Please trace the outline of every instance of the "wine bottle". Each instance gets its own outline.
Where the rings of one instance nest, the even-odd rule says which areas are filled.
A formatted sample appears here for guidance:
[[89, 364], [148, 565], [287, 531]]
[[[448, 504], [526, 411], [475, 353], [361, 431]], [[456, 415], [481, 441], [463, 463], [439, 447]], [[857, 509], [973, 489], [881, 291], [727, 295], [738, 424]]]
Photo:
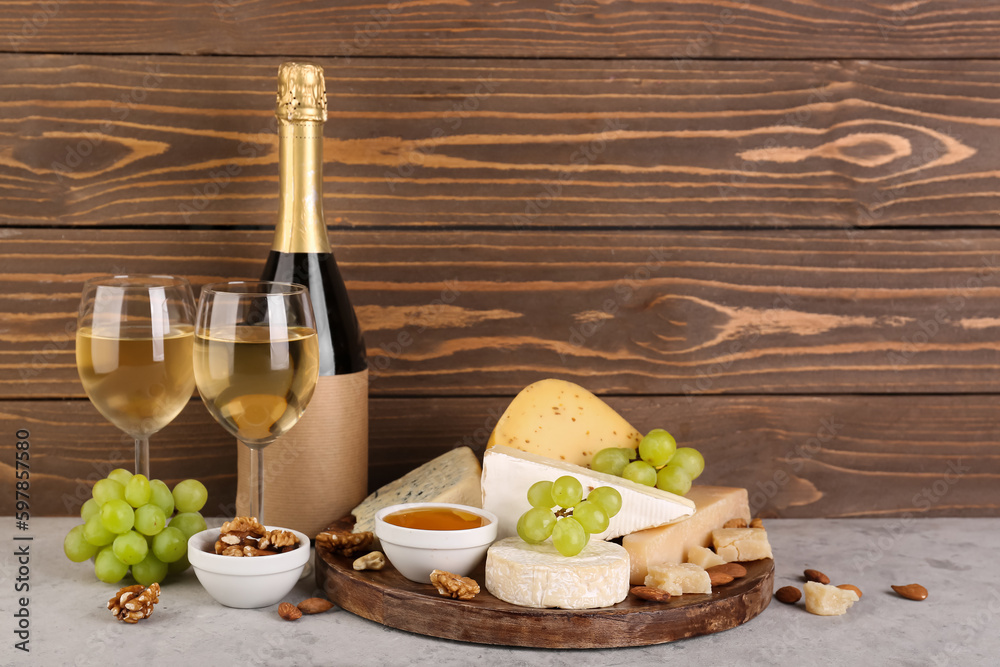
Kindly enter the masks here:
[[[325, 82], [322, 68], [307, 62], [285, 62], [279, 66], [276, 111], [279, 135], [279, 215], [272, 246], [261, 279], [307, 285], [315, 314], [319, 351], [319, 381], [310, 404], [296, 426], [269, 447], [264, 473], [266, 492], [262, 506], [269, 525], [295, 528], [313, 537], [333, 520], [346, 516], [366, 495], [368, 458], [368, 374], [364, 339], [330, 246], [323, 211], [323, 129], [327, 116]], [[249, 491], [242, 486], [249, 477], [250, 453], [240, 445], [238, 511], [243, 515], [249, 504]]]

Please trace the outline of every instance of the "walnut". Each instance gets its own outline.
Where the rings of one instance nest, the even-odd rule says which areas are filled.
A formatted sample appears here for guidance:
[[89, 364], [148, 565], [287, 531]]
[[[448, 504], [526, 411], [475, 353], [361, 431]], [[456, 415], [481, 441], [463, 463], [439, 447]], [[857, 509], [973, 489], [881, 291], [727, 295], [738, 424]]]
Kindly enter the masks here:
[[762, 519], [758, 517], [751, 520], [749, 527], [754, 528], [764, 528]]
[[241, 547], [237, 545], [227, 547], [222, 551], [221, 555], [239, 557], [243, 557], [243, 551]]
[[351, 556], [368, 548], [374, 540], [374, 534], [368, 531], [358, 533], [336, 530], [326, 530], [316, 535], [316, 544], [322, 546], [329, 551], [346, 556]]
[[222, 526], [220, 531], [223, 536], [229, 533], [244, 533], [244, 535], [239, 535], [241, 539], [246, 536], [250, 536], [259, 538], [264, 536], [268, 532], [258, 521], [256, 517], [236, 517], [231, 521], [225, 522]]
[[239, 545], [243, 539], [237, 535], [232, 533], [222, 534], [218, 541], [228, 546]]
[[260, 549], [250, 545], [246, 545], [242, 547], [243, 557], [254, 557], [271, 555], [275, 555], [279, 552], [276, 551]]
[[470, 578], [457, 575], [449, 572], [438, 570], [434, 570], [430, 575], [430, 581], [437, 589], [439, 593], [443, 596], [451, 597], [455, 599], [471, 600], [480, 592], [480, 588], [477, 582]]
[[289, 531], [279, 530], [271, 530], [264, 536], [260, 540], [257, 546], [261, 549], [280, 549], [282, 552], [291, 550], [298, 546], [299, 541], [295, 534]]
[[353, 563], [353, 569], [357, 571], [369, 570], [373, 570], [377, 571], [383, 569], [386, 563], [385, 555], [378, 551], [373, 551], [357, 559]]
[[113, 597], [108, 601], [108, 608], [116, 618], [126, 623], [134, 624], [140, 620], [149, 617], [153, 610], [153, 605], [159, 601], [158, 597], [160, 590], [159, 583], [153, 583], [147, 589], [140, 584], [124, 587]]
[[723, 528], [746, 528], [748, 524], [746, 520], [742, 518], [734, 518], [724, 523]]

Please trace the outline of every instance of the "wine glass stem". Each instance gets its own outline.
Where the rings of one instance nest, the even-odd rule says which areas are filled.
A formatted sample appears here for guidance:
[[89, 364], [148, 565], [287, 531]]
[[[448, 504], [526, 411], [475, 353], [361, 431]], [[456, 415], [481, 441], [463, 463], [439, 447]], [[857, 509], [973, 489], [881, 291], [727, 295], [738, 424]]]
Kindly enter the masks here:
[[250, 484], [251, 502], [251, 516], [256, 517], [261, 524], [264, 524], [263, 509], [263, 448], [251, 448]]
[[149, 437], [137, 437], [135, 440], [135, 474], [143, 474], [148, 480], [150, 477], [149, 446]]

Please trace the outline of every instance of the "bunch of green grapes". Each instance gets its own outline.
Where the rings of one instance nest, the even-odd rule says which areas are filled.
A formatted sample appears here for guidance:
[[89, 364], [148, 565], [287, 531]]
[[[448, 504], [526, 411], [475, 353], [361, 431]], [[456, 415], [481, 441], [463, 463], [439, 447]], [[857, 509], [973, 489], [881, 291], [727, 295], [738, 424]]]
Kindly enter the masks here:
[[[689, 491], [692, 483], [704, 470], [704, 458], [697, 450], [689, 447], [677, 448], [675, 438], [664, 429], [653, 429], [641, 441], [637, 450], [626, 448], [605, 448], [595, 454], [590, 465], [593, 470], [625, 478], [637, 483], [656, 487], [662, 490], [683, 496]], [[639, 457], [632, 461], [637, 452]]]
[[[553, 481], [539, 481], [532, 485], [527, 492], [527, 498], [532, 508], [520, 517], [517, 524], [518, 535], [526, 542], [537, 545], [551, 536], [553, 544], [560, 554], [567, 557], [578, 555], [588, 543], [590, 535], [604, 532], [608, 528], [610, 519], [621, 510], [622, 500], [620, 493], [612, 487], [599, 487], [591, 491], [585, 500], [583, 494], [583, 487], [580, 481], [570, 476], [563, 476]], [[555, 513], [553, 507], [559, 508]]]
[[207, 499], [207, 488], [200, 482], [191, 478], [180, 482], [172, 490], [161, 480], [148, 480], [143, 474], [134, 475], [125, 469], [116, 469], [94, 484], [91, 498], [82, 505], [81, 514], [84, 523], [71, 529], [64, 541], [64, 552], [72, 562], [82, 562], [93, 557], [95, 576], [102, 581], [116, 584], [130, 571], [136, 582], [146, 586], [163, 580], [168, 573], [179, 573], [188, 568], [187, 541], [190, 536], [208, 528], [200, 512]]

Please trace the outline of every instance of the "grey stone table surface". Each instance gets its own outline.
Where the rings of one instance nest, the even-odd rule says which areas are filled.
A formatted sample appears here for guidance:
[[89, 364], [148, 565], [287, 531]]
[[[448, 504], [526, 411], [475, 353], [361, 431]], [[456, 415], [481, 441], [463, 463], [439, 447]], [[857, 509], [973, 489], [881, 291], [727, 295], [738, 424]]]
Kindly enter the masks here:
[[[843, 617], [818, 617], [805, 612], [801, 602], [793, 607], [773, 601], [760, 616], [737, 628], [711, 635], [645, 647], [592, 650], [544, 650], [481, 645], [431, 638], [381, 626], [340, 609], [288, 623], [278, 617], [275, 606], [254, 611], [224, 608], [207, 595], [191, 571], [166, 584], [152, 617], [132, 626], [113, 620], [105, 602], [119, 588], [95, 580], [90, 563], [70, 563], [62, 553], [62, 537], [79, 520], [59, 518], [31, 519], [29, 531], [15, 534], [32, 540], [15, 541], [14, 519], [5, 516], [6, 540], [0, 572], [2, 579], [0, 665], [64, 665], [412, 665], [554, 665], [567, 667], [662, 664], [716, 665], [1000, 665], [1000, 580], [996, 554], [1000, 552], [1000, 519], [787, 519], [766, 521], [776, 560], [776, 586], [799, 585], [803, 568], [819, 568], [837, 583], [855, 583], [865, 594]], [[16, 649], [19, 597], [28, 597], [29, 633], [28, 653]], [[931, 593], [923, 603], [903, 599], [891, 591], [890, 584], [922, 583]], [[312, 576], [302, 579], [289, 598], [295, 602], [318, 593]], [[26, 544], [29, 548], [27, 582], [14, 551]], [[29, 591], [16, 592], [19, 583], [31, 586]]]

